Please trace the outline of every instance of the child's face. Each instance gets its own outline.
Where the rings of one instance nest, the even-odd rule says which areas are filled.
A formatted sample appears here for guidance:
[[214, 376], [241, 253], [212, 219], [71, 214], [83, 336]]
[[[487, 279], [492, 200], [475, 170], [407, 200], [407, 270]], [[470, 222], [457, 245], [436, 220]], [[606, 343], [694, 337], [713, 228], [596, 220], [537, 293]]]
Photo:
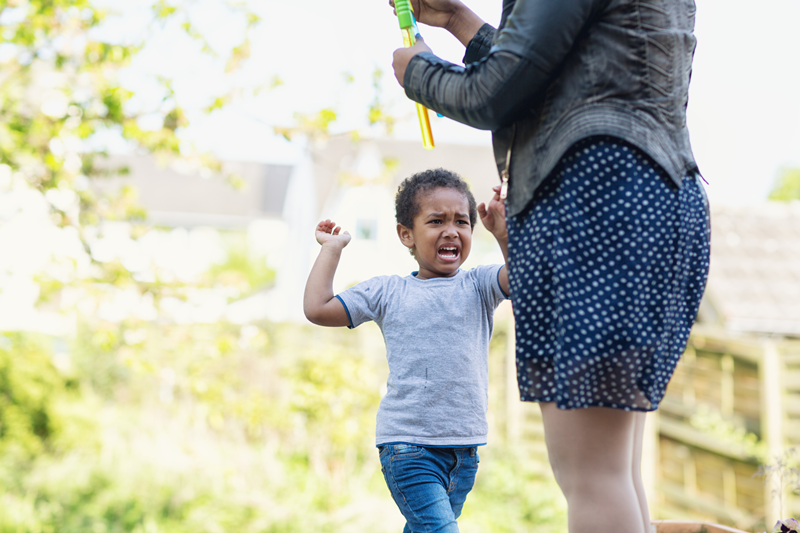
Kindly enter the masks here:
[[420, 209], [414, 220], [414, 228], [410, 229], [398, 224], [398, 235], [405, 246], [414, 249], [414, 254], [419, 266], [418, 277], [424, 279], [435, 277], [448, 277], [454, 275], [470, 253], [472, 230], [469, 217], [469, 204], [467, 198], [460, 191], [450, 188], [437, 188], [430, 191], [420, 192], [417, 201]]

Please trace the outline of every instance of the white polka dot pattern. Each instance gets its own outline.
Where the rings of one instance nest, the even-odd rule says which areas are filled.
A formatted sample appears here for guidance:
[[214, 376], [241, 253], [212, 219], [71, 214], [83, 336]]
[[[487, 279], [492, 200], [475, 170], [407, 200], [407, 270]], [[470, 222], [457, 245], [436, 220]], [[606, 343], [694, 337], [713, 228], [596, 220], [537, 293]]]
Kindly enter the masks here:
[[709, 225], [707, 200], [697, 177], [688, 176], [679, 190], [656, 164], [637, 149], [613, 137], [596, 137], [575, 144], [536, 193], [532, 206], [521, 215], [508, 219], [510, 284], [516, 324], [518, 382], [522, 401], [556, 402], [558, 408], [569, 409], [598, 406], [647, 411], [656, 409], [686, 344], [705, 287], [709, 263]]

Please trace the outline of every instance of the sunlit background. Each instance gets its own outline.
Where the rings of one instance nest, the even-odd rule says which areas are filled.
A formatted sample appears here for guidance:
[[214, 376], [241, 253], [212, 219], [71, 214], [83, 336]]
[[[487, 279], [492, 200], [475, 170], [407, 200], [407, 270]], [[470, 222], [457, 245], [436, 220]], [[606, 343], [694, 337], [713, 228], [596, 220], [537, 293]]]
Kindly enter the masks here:
[[[313, 327], [301, 316], [302, 289], [318, 248], [312, 233], [318, 219], [332, 218], [353, 234], [334, 281], [337, 291], [376, 274], [408, 274], [416, 265], [394, 233], [393, 194], [399, 181], [420, 169], [442, 166], [460, 172], [483, 202], [497, 179], [488, 134], [434, 116], [435, 151], [423, 151], [414, 109], [393, 78], [390, 54], [402, 42], [390, 5], [384, 0], [281, 2], [266, 0], [0, 0], [0, 532], [400, 532], [404, 523], [385, 486], [374, 446], [375, 415], [388, 372], [380, 331], [371, 323], [352, 331]], [[800, 445], [800, 125], [800, 44], [795, 36], [800, 9], [797, 0], [765, 0], [756, 6], [741, 0], [697, 0], [697, 48], [688, 109], [692, 141], [711, 201], [714, 230], [711, 280], [692, 339], [658, 415], [649, 415], [643, 471], [654, 518], [711, 520], [755, 532], [800, 511], [793, 445]], [[499, 308], [490, 353], [490, 443], [481, 450], [481, 472], [459, 523], [464, 532], [565, 532], [565, 507], [547, 466], [538, 407], [517, 402], [510, 305]], [[467, 267], [503, 261], [491, 236], [479, 227]], [[458, 64], [464, 52], [454, 37], [423, 27], [423, 36], [436, 53]], [[499, 21], [500, 0], [467, 2], [490, 24]]]

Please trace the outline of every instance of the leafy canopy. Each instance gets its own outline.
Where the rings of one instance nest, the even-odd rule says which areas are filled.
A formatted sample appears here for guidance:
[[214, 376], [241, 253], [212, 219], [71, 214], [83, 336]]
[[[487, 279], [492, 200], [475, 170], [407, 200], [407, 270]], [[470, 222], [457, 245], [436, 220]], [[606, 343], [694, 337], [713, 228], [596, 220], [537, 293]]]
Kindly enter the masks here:
[[[146, 35], [137, 43], [111, 42], [96, 35], [108, 13], [89, 0], [0, 0], [0, 165], [5, 165], [6, 173], [25, 180], [29, 186], [45, 194], [51, 205], [53, 220], [59, 225], [79, 228], [109, 219], [137, 219], [144, 215], [131, 199], [130, 191], [123, 191], [115, 197], [101, 198], [88, 180], [107, 176], [124, 169], [109, 170], [96, 163], [97, 156], [106, 155], [101, 140], [103, 134], [120, 135], [139, 149], [164, 156], [177, 156], [181, 154], [180, 131], [189, 123], [168, 79], [159, 80], [163, 95], [160, 105], [145, 112], [133, 112], [129, 104], [135, 94], [120, 84], [118, 74], [142, 48]], [[194, 2], [158, 0], [152, 7], [151, 31], [155, 31], [169, 20], [176, 20], [187, 35], [203, 42], [204, 52], [216, 54], [190, 20], [189, 10]], [[228, 8], [241, 12], [247, 27], [240, 43], [231, 49], [226, 70], [236, 70], [249, 56], [249, 34], [260, 18], [238, 3], [221, 0]], [[144, 115], [160, 117], [160, 127], [144, 129], [138, 120]], [[214, 102], [208, 110], [219, 108], [224, 102]], [[205, 158], [204, 163], [214, 167], [214, 162]], [[60, 194], [47, 193], [56, 189]]]

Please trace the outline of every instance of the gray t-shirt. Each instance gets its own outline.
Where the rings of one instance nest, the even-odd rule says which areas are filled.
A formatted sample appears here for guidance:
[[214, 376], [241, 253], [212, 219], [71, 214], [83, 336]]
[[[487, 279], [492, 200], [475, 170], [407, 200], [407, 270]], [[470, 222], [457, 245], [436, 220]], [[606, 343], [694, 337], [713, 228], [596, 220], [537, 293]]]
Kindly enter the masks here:
[[400, 442], [421, 445], [450, 446], [472, 446], [486, 443], [488, 430], [486, 418], [488, 403], [488, 345], [492, 332], [494, 310], [505, 297], [499, 283], [500, 265], [478, 266], [468, 271], [459, 270], [454, 276], [422, 279], [413, 276], [379, 276], [358, 284], [337, 295], [347, 311], [352, 328], [372, 319], [382, 330], [386, 346], [389, 369], [386, 395], [381, 401], [377, 416], [376, 445]]

